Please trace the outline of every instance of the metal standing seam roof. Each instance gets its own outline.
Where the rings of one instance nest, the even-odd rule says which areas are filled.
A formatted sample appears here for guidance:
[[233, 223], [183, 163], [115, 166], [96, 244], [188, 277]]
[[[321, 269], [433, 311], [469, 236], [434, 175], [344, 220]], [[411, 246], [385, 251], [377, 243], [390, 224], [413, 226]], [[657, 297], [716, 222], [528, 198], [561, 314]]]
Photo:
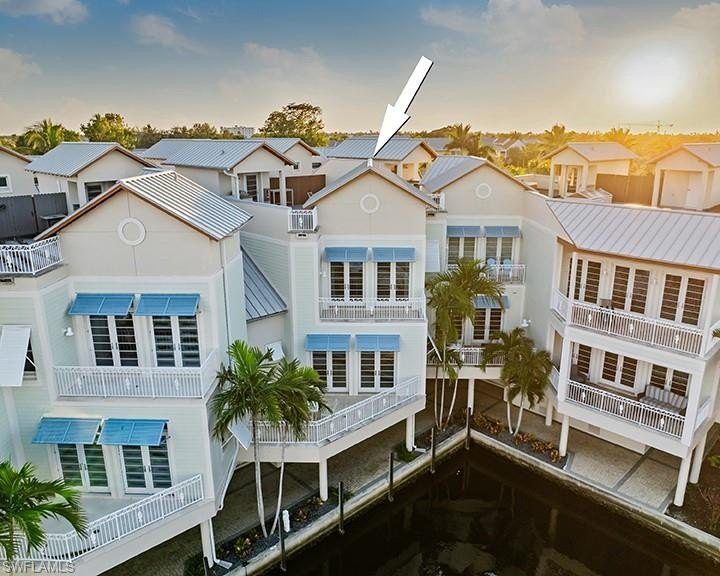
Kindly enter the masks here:
[[180, 138], [176, 139], [172, 138], [164, 138], [151, 146], [138, 155], [144, 158], [149, 158], [159, 160], [164, 160], [184, 147], [193, 141], [193, 139]]
[[148, 161], [132, 153], [116, 143], [112, 142], [63, 142], [43, 155], [35, 159], [27, 165], [25, 169], [30, 172], [47, 174], [64, 177], [72, 177], [85, 168], [100, 158], [113, 150], [117, 150], [144, 165], [151, 165]]
[[707, 142], [705, 143], [690, 143], [682, 144], [653, 158], [649, 163], [656, 163], [661, 159], [674, 153], [680, 150], [684, 150], [688, 152], [712, 167], [716, 167], [720, 166], [720, 142]]
[[243, 260], [246, 321], [252, 321], [287, 312], [287, 306], [282, 298], [246, 251], [242, 249], [243, 255]]
[[528, 190], [533, 190], [533, 188], [515, 177], [494, 165], [486, 159], [473, 156], [440, 156], [432, 163], [423, 177], [420, 183], [423, 189], [429, 193], [435, 193], [457, 180], [472, 172], [482, 166], [486, 165]]
[[320, 200], [354, 180], [368, 173], [373, 173], [381, 177], [412, 195], [429, 206], [433, 208], [437, 207], [435, 203], [429, 196], [395, 174], [384, 168], [366, 163], [362, 163], [324, 188], [313, 194], [304, 204], [305, 208], [312, 206]]
[[269, 144], [261, 140], [189, 140], [164, 160], [166, 165], [206, 168], [220, 170], [229, 170], [260, 148], [264, 148], [274, 154], [287, 165], [292, 165], [294, 162]]
[[193, 143], [199, 143], [216, 142], [229, 143], [242, 142], [246, 143], [253, 142], [267, 144], [278, 152], [284, 154], [295, 145], [299, 143], [314, 154], [320, 155], [319, 149], [311, 147], [301, 139], [296, 137], [290, 137], [286, 138], [263, 138], [241, 139], [200, 139], [178, 138], [165, 138], [138, 154], [144, 158], [168, 161], [165, 163], [172, 164], [167, 159]]
[[617, 142], [611, 142], [570, 142], [547, 154], [542, 158], [550, 158], [566, 148], [570, 148], [584, 158], [589, 162], [596, 162], [620, 160], [633, 160], [639, 158], [636, 154], [624, 146]]
[[622, 205], [593, 203], [568, 200], [545, 200], [549, 207], [572, 241], [579, 249], [685, 266], [720, 269], [720, 215], [714, 214]]
[[[330, 148], [324, 150], [325, 156], [329, 158], [367, 159], [373, 157], [377, 136], [356, 136], [347, 139]], [[395, 136], [391, 139], [379, 152], [374, 158], [378, 160], [401, 161], [419, 146], [423, 146], [433, 157], [437, 157], [435, 150], [422, 139]]]

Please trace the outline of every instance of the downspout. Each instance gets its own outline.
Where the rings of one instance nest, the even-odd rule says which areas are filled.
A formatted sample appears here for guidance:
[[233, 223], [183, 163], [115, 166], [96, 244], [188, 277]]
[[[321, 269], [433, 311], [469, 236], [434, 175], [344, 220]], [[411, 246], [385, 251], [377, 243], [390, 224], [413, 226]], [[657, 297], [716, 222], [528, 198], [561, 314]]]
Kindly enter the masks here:
[[220, 244], [221, 261], [223, 272], [222, 271], [223, 284], [223, 294], [226, 329], [226, 336], [227, 344], [226, 351], [230, 344], [230, 317], [228, 303], [228, 291], [227, 287], [228, 283], [227, 276], [227, 267], [226, 254], [224, 246], [224, 239], [219, 242]]

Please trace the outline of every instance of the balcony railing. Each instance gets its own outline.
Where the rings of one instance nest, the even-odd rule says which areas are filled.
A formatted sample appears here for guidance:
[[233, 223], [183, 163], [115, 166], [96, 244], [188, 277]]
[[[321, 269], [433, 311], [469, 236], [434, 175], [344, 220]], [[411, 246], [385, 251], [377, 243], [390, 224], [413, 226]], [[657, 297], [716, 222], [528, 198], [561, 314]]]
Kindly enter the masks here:
[[684, 416], [646, 403], [600, 389], [591, 385], [584, 384], [568, 379], [567, 387], [566, 400], [633, 423], [640, 426], [678, 438], [682, 437], [683, 428], [685, 420]]
[[526, 264], [500, 264], [492, 266], [488, 266], [488, 276], [493, 279], [501, 282], [513, 284], [524, 284], [525, 280], [526, 268]]
[[29, 244], [0, 244], [0, 275], [19, 275], [34, 276], [61, 263], [62, 257], [58, 237], [54, 237]]
[[432, 200], [437, 204], [439, 209], [441, 210], [445, 210], [445, 193], [443, 192], [439, 192], [441, 193], [436, 193], [430, 194]]
[[[204, 499], [202, 476], [198, 475], [87, 524], [87, 536], [83, 537], [73, 531], [62, 534], [47, 534], [45, 545], [41, 549], [27, 551], [27, 541], [21, 537], [17, 539], [20, 549], [20, 557], [15, 560], [44, 561], [61, 561], [70, 562], [155, 523], [188, 507]], [[0, 559], [4, 559], [4, 551], [0, 547]]]
[[[483, 347], [462, 347], [457, 350], [459, 351], [465, 366], [480, 366], [483, 355]], [[500, 367], [504, 365], [504, 357], [502, 354], [498, 354], [487, 362], [487, 367]]]
[[586, 302], [570, 301], [567, 297], [556, 291], [553, 298], [553, 309], [570, 324], [656, 346], [695, 355], [704, 355], [703, 330], [698, 328], [660, 319], [651, 318], [638, 314], [606, 308]]
[[380, 320], [421, 320], [425, 318], [425, 297], [420, 297], [398, 300], [366, 299], [350, 299], [346, 300], [329, 298], [319, 298], [320, 320], [355, 321]]
[[288, 232], [312, 232], [318, 229], [318, 225], [317, 208], [307, 210], [293, 209], [288, 212]]
[[213, 350], [200, 367], [123, 367], [101, 366], [58, 366], [54, 368], [58, 393], [59, 397], [145, 398], [173, 398], [198, 399], [204, 397], [214, 381], [219, 365], [219, 357]]
[[419, 397], [424, 395], [424, 380], [417, 377], [413, 377], [392, 388], [375, 394], [368, 398], [329, 415], [321, 419], [308, 424], [304, 437], [298, 438], [290, 431], [285, 432], [277, 426], [266, 422], [259, 422], [257, 428], [258, 442], [264, 444], [275, 444], [288, 443], [310, 445], [318, 445], [335, 440], [343, 435], [368, 423], [402, 406]]

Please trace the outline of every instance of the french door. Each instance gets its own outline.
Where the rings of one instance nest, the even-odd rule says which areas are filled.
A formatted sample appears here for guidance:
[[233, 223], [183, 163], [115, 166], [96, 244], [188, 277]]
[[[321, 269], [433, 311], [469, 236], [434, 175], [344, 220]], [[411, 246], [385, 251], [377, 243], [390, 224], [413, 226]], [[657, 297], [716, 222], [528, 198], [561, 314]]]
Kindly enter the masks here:
[[513, 243], [514, 239], [511, 237], [505, 237], [501, 238], [495, 237], [487, 237], [485, 240], [485, 258], [486, 262], [494, 261], [497, 264], [501, 264], [507, 262], [507, 261], [512, 262], [513, 256]]
[[462, 258], [469, 259], [475, 259], [476, 238], [472, 237], [448, 237], [448, 264], [457, 264], [458, 260]]
[[637, 269], [621, 266], [615, 266], [612, 296], [612, 302], [613, 308], [645, 315], [647, 302], [650, 274], [649, 270]]
[[257, 174], [245, 174], [245, 191], [248, 196], [253, 197], [257, 200], [259, 185], [259, 180]]
[[326, 384], [329, 391], [346, 390], [348, 385], [347, 362], [347, 352], [343, 351], [314, 351], [312, 354], [312, 365]]
[[410, 262], [378, 262], [376, 265], [376, 295], [379, 300], [406, 300], [409, 298], [410, 286]]
[[[596, 261], [585, 261], [578, 258], [573, 297], [575, 300], [588, 302], [594, 304], [598, 304], [601, 270], [601, 263]], [[570, 276], [573, 274], [570, 269]]]
[[197, 367], [201, 365], [197, 320], [196, 316], [152, 316], [152, 323], [155, 359], [157, 367]]
[[395, 383], [395, 367], [396, 353], [389, 351], [360, 351], [360, 387], [361, 391], [370, 391], [394, 387]]
[[612, 384], [629, 388], [634, 388], [637, 373], [638, 363], [636, 359], [615, 354], [605, 351], [601, 375], [602, 379]]
[[330, 262], [330, 298], [337, 300], [361, 300], [364, 296], [364, 262]]
[[127, 493], [144, 493], [169, 488], [172, 484], [168, 454], [166, 433], [164, 432], [159, 446], [120, 446], [121, 451], [125, 489]]
[[486, 342], [490, 340], [493, 335], [499, 333], [502, 328], [502, 309], [496, 308], [484, 308], [476, 310], [473, 320], [473, 340], [477, 342]]
[[663, 319], [697, 326], [700, 318], [705, 282], [703, 279], [683, 277], [678, 275], [666, 274], [664, 284], [659, 316]]
[[60, 464], [64, 480], [68, 485], [75, 486], [89, 492], [109, 492], [108, 482], [102, 446], [95, 444], [58, 444], [57, 449]]
[[138, 366], [138, 357], [136, 340], [132, 315], [122, 316], [89, 316], [89, 321], [92, 349], [94, 360], [96, 366]]

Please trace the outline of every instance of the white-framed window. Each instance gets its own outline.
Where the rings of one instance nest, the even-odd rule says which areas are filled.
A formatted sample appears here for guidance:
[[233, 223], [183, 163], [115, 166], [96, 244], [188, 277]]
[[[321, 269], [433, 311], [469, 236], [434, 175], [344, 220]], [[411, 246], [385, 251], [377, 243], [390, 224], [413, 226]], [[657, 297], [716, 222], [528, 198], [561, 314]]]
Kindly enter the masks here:
[[477, 309], [473, 318], [472, 326], [473, 330], [473, 340], [476, 342], [486, 342], [490, 340], [492, 336], [496, 334], [502, 330], [503, 318], [503, 310], [500, 308], [484, 308], [482, 309]]
[[411, 262], [376, 262], [376, 295], [379, 300], [407, 300], [410, 295]]
[[485, 240], [485, 261], [490, 264], [494, 264], [513, 263], [514, 237], [487, 237]]
[[92, 200], [103, 192], [103, 185], [100, 183], [85, 183], [85, 189], [87, 198], [87, 202]]
[[322, 165], [322, 163], [320, 162], [312, 162], [312, 169], [317, 169], [321, 167]]
[[152, 316], [152, 327], [154, 351], [156, 366], [161, 367], [199, 367], [201, 364], [197, 316]]
[[145, 493], [169, 488], [172, 484], [172, 478], [169, 460], [167, 428], [164, 428], [159, 446], [119, 446], [126, 493]]
[[447, 258], [448, 264], [456, 264], [458, 260], [463, 258], [470, 259], [474, 259], [476, 252], [476, 238], [472, 237], [448, 237], [448, 243]]
[[24, 378], [32, 379], [36, 378], [36, 366], [33, 353], [31, 338], [28, 342], [28, 346], [25, 359], [24, 370]]
[[259, 187], [259, 179], [257, 174], [244, 174], [245, 182], [245, 191], [248, 196], [253, 197], [257, 199]]
[[301, 163], [300, 162], [296, 162], [294, 163], [293, 164], [293, 170], [299, 170], [301, 165]]
[[701, 316], [705, 279], [681, 276], [667, 273], [664, 278], [662, 298], [660, 306], [659, 317], [670, 321], [697, 326]]
[[330, 298], [337, 300], [354, 300], [364, 298], [364, 262], [329, 262], [329, 278]]
[[371, 391], [394, 387], [396, 375], [396, 352], [392, 351], [359, 351], [360, 359], [360, 391]]
[[649, 383], [659, 388], [666, 389], [682, 396], [687, 396], [690, 378], [690, 374], [686, 372], [657, 365], [652, 365]]
[[87, 316], [88, 320], [93, 360], [96, 366], [138, 366], [138, 358], [137, 343], [132, 315], [128, 314], [124, 316], [101, 316], [95, 315]]
[[55, 448], [63, 478], [66, 484], [80, 488], [88, 492], [109, 492], [108, 480], [103, 450], [101, 445], [95, 444], [58, 444]]
[[0, 192], [11, 192], [12, 189], [10, 176], [6, 174], [0, 174]]
[[[600, 286], [601, 270], [602, 266], [601, 262], [578, 259], [577, 266], [574, 290], [573, 288], [572, 296], [575, 300], [598, 304]], [[568, 284], [568, 291], [570, 294], [570, 278], [572, 274], [572, 264], [569, 269]]]
[[612, 299], [613, 308], [641, 314], [645, 314], [648, 297], [650, 275], [650, 271], [645, 269], [630, 268], [626, 266], [616, 265], [613, 276]]
[[323, 381], [326, 382], [328, 391], [347, 390], [348, 384], [348, 353], [345, 351], [313, 351], [311, 354], [312, 367], [317, 371]]
[[633, 389], [635, 385], [637, 375], [638, 363], [637, 359], [623, 356], [606, 351], [604, 354], [601, 375], [601, 380], [612, 385]]

